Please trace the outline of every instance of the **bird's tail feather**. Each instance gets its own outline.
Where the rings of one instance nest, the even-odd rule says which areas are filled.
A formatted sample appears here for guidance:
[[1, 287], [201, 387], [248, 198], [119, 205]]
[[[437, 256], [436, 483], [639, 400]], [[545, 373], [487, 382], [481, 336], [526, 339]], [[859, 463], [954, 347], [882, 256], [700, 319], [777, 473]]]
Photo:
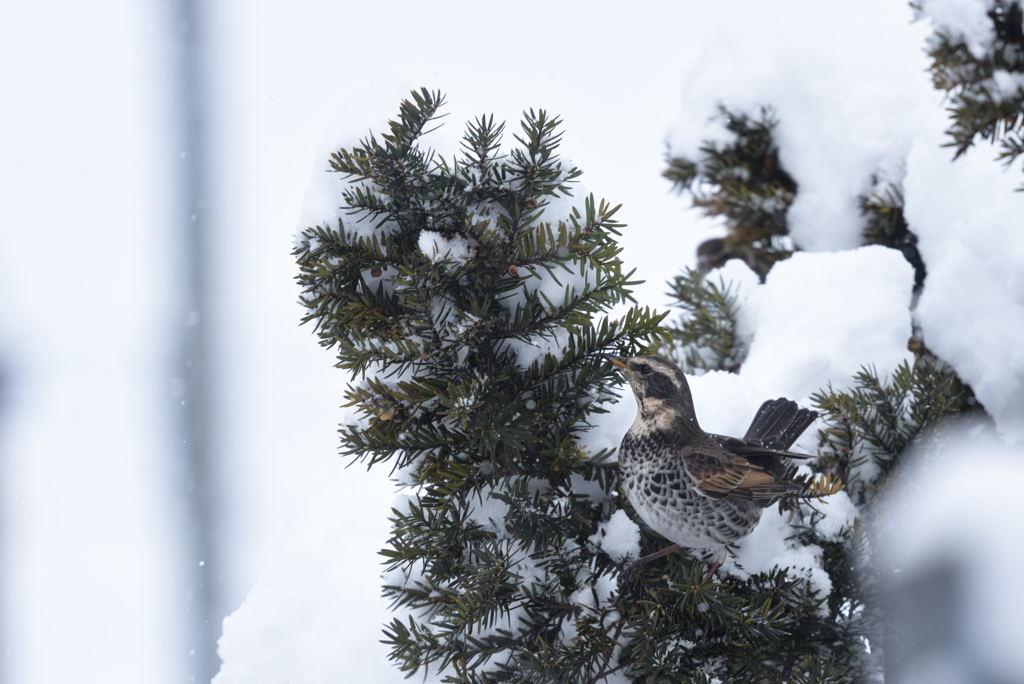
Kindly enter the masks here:
[[817, 417], [817, 413], [807, 409], [800, 409], [795, 402], [782, 398], [765, 401], [758, 410], [744, 437], [745, 441], [761, 444], [770, 449], [783, 451], [788, 450], [795, 441]]

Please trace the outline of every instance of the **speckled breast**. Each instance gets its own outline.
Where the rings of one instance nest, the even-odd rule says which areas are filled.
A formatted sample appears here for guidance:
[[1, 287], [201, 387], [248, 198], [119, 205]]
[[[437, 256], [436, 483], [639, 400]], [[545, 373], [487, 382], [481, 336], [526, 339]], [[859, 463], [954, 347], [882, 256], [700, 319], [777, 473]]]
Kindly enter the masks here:
[[687, 548], [715, 548], [730, 543], [750, 533], [756, 525], [762, 512], [760, 507], [747, 501], [709, 498], [695, 491], [693, 482], [683, 466], [676, 448], [654, 435], [638, 438], [627, 433], [619, 450], [619, 469], [622, 488], [639, 516], [654, 530], [671, 541]]

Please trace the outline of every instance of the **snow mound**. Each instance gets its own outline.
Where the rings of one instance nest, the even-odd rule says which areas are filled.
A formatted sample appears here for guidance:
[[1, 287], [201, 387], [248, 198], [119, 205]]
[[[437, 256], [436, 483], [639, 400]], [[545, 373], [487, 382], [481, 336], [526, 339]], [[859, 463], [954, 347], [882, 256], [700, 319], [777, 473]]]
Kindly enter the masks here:
[[366, 501], [367, 490], [381, 489], [381, 502], [391, 487], [382, 476], [349, 469], [337, 458], [316, 491], [311, 494], [241, 607], [225, 619], [218, 650], [223, 665], [213, 684], [287, 683], [326, 684], [347, 678], [356, 681], [402, 681], [401, 674], [387, 663], [386, 648], [379, 643], [379, 627], [388, 617], [384, 600], [380, 597], [379, 560], [375, 553], [387, 535], [386, 504], [376, 514], [351, 506], [353, 500]]
[[418, 239], [418, 246], [421, 252], [433, 262], [453, 261], [464, 262], [470, 259], [475, 253], [475, 247], [463, 236], [455, 235], [448, 237], [434, 231], [422, 230]]
[[994, 4], [991, 0], [918, 0], [916, 4], [921, 14], [930, 20], [936, 31], [940, 31], [952, 37], [961, 39], [976, 58], [984, 58], [995, 37], [993, 25], [987, 14]]
[[597, 546], [615, 561], [622, 561], [628, 558], [638, 559], [640, 555], [640, 530], [637, 524], [630, 519], [625, 511], [620, 509], [611, 515], [608, 520], [603, 522], [596, 533], [590, 537], [590, 541]]
[[[791, 236], [804, 253], [774, 267], [767, 286], [744, 305], [739, 328], [741, 340], [752, 336], [750, 354], [742, 371], [765, 392], [805, 395], [821, 377], [839, 387], [862, 364], [873, 363], [883, 375], [905, 357], [905, 322], [896, 309], [912, 306], [926, 344], [968, 382], [1007, 440], [1024, 440], [1024, 346], [1018, 342], [1024, 319], [1024, 234], [1012, 228], [1024, 212], [1024, 194], [1013, 192], [1019, 183], [1019, 163], [1008, 169], [995, 160], [999, 150], [982, 141], [954, 162], [947, 146], [948, 115], [928, 75], [925, 47], [935, 29], [961, 38], [981, 57], [992, 41], [991, 0], [924, 0], [919, 4], [927, 21], [912, 23], [913, 11], [907, 4], [876, 0], [859, 3], [822, 3], [792, 0], [781, 3], [732, 2], [710, 29], [702, 53], [686, 77], [681, 114], [670, 130], [671, 154], [696, 159], [703, 141], [728, 142], [718, 107], [755, 116], [763, 105], [774, 111], [780, 160], [800, 187], [788, 214]], [[919, 302], [910, 303], [895, 261], [864, 259], [870, 271], [813, 261], [815, 252], [850, 250], [861, 244], [865, 222], [858, 209], [858, 196], [892, 184], [903, 190], [906, 218], [928, 270]], [[1016, 95], [1022, 82], [1019, 75], [997, 72], [992, 78], [992, 93]], [[780, 347], [782, 327], [802, 326], [808, 334]], [[847, 315], [861, 318], [863, 326], [851, 330], [839, 320]], [[878, 320], [869, 320], [861, 306], [878, 307]], [[796, 306], [794, 296], [818, 306], [805, 309]]]
[[838, 541], [842, 533], [853, 524], [860, 513], [846, 491], [842, 491], [812, 503], [813, 507], [819, 511], [821, 516], [817, 523], [816, 530], [821, 537], [827, 540]]
[[961, 378], [968, 382], [1005, 437], [1014, 440], [1024, 439], [1024, 346], [1019, 342], [1024, 320], [1024, 234], [1014, 228], [1024, 214], [1024, 193], [1014, 192], [1021, 178], [993, 161], [997, 152], [990, 144], [981, 143], [954, 162], [950, 162], [948, 149], [937, 147], [946, 123], [940, 112], [929, 121], [930, 134], [913, 147], [907, 165], [905, 216], [919, 239], [918, 246], [929, 271], [915, 314], [928, 346], [956, 369]]
[[708, 29], [701, 56], [684, 78], [681, 115], [669, 132], [671, 155], [696, 159], [703, 140], [729, 142], [722, 124], [716, 120], [719, 105], [756, 117], [761, 106], [770, 106], [779, 123], [775, 134], [782, 163], [798, 184], [799, 192], [788, 214], [792, 238], [803, 249], [813, 251], [848, 249], [860, 245], [862, 224], [857, 209], [857, 196], [870, 189], [873, 175], [899, 177], [901, 163], [914, 138], [922, 109], [939, 102], [925, 74], [926, 60], [921, 48], [928, 26], [911, 23], [912, 13], [906, 3], [877, 0], [853, 3], [791, 1], [779, 3], [740, 2], [723, 4], [721, 17]]
[[748, 319], [746, 327], [755, 331], [749, 354], [739, 374], [761, 390], [765, 397], [784, 395], [798, 398], [807, 396], [831, 382], [835, 387], [843, 387], [865, 363], [871, 362], [881, 374], [887, 374], [912, 356], [906, 346], [912, 332], [910, 308], [914, 274], [912, 268], [899, 252], [879, 246], [868, 246], [859, 249], [834, 253], [798, 253], [774, 266], [763, 286], [758, 286], [740, 315]]
[[876, 530], [881, 567], [887, 568], [895, 634], [912, 635], [901, 642], [893, 662], [902, 662], [900, 681], [933, 681], [926, 678], [937, 669], [949, 677], [940, 681], [1019, 681], [1024, 668], [1020, 620], [1024, 612], [1024, 587], [1019, 580], [1024, 563], [1024, 546], [1019, 545], [1020, 521], [1024, 519], [1024, 499], [1019, 494], [1019, 484], [1024, 478], [1024, 449], [1008, 445], [977, 427], [960, 427], [950, 436], [930, 441], [896, 473], [880, 519], [886, 521], [886, 527]]
[[832, 586], [831, 579], [822, 566], [822, 548], [815, 545], [805, 545], [788, 541], [794, 532], [786, 518], [779, 514], [778, 507], [775, 503], [763, 512], [760, 522], [751, 534], [738, 541], [735, 557], [728, 555], [722, 567], [723, 572], [744, 578], [757, 573], [770, 571], [777, 567], [788, 570], [794, 575], [805, 577], [818, 595], [824, 597], [830, 593]]

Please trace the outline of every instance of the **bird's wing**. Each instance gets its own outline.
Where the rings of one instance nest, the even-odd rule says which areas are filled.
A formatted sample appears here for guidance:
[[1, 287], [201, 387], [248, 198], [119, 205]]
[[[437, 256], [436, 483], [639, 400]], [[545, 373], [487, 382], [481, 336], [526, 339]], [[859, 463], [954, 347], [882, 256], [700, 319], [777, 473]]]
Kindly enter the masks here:
[[801, 485], [778, 477], [761, 466], [745, 458], [730, 453], [710, 439], [682, 447], [680, 454], [684, 467], [694, 482], [698, 491], [708, 497], [740, 499], [764, 502], [781, 495], [798, 493], [802, 491]]

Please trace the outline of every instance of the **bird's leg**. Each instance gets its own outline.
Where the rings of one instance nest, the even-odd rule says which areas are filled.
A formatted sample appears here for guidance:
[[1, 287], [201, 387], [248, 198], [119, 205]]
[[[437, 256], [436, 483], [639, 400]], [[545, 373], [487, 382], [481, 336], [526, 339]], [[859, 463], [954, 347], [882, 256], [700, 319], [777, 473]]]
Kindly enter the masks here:
[[721, 549], [714, 553], [710, 560], [709, 565], [705, 573], [703, 578], [705, 582], [711, 581], [714, 577], [716, 573], [723, 563], [725, 559], [725, 549]]
[[684, 548], [679, 545], [673, 544], [658, 551], [647, 555], [640, 558], [627, 567], [620, 577], [620, 588], [634, 586], [639, 578], [640, 572], [645, 565], [652, 561], [675, 552]]
[[704, 581], [707, 582], [711, 581], [722, 564], [722, 561], [718, 560], [714, 560], [708, 567], [703, 577]]
[[652, 561], [680, 550], [684, 547], [677, 544], [673, 544], [658, 551], [639, 558], [635, 564], [638, 567], [642, 567]]

